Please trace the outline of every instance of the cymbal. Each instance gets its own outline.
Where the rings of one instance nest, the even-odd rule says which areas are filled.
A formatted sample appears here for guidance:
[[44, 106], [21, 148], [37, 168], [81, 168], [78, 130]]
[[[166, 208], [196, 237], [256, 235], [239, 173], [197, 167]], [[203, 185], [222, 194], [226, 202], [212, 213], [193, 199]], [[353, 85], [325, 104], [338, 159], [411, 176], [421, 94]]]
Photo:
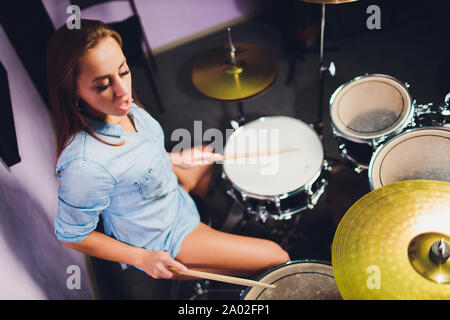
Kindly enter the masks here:
[[320, 4], [340, 4], [342, 3], [355, 2], [359, 0], [300, 0], [303, 2], [313, 3]]
[[278, 64], [271, 52], [263, 47], [256, 44], [245, 42], [238, 42], [234, 44], [236, 51], [236, 63], [232, 64], [230, 58], [230, 47], [226, 45], [212, 50], [198, 59], [193, 67], [192, 78], [195, 87], [201, 92], [207, 96], [216, 99], [229, 101], [246, 99], [256, 95], [267, 89], [276, 79], [278, 72]]
[[403, 299], [407, 300], [424, 299], [450, 299], [450, 242], [450, 183], [441, 181], [421, 180], [408, 180], [387, 185], [366, 194], [350, 208], [339, 223], [332, 245], [332, 262], [334, 275], [340, 292], [344, 299]]

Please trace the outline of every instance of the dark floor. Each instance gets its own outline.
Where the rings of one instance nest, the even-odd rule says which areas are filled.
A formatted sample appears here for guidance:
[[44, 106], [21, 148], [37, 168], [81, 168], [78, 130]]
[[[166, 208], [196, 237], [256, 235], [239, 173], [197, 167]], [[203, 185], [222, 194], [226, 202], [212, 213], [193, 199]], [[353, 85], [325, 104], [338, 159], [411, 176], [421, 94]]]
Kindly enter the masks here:
[[[328, 6], [327, 17], [325, 62], [333, 61], [336, 66], [336, 76], [326, 78], [324, 94], [323, 119], [324, 125], [323, 142], [326, 158], [333, 162], [335, 168], [328, 180], [328, 187], [313, 210], [306, 210], [297, 214], [289, 221], [276, 223], [272, 221], [261, 223], [248, 218], [226, 193], [225, 185], [220, 179], [221, 167], [217, 168], [215, 184], [206, 203], [210, 211], [213, 226], [224, 231], [267, 238], [277, 241], [290, 253], [292, 260], [315, 259], [331, 262], [330, 248], [337, 222], [350, 206], [363, 195], [370, 191], [365, 170], [359, 175], [334, 159], [340, 159], [336, 140], [332, 137], [327, 104], [331, 95], [337, 87], [359, 75], [374, 73], [387, 74], [410, 84], [410, 94], [420, 105], [430, 102], [442, 104], [444, 95], [450, 90], [450, 67], [448, 35], [450, 23], [446, 14], [447, 10], [436, 5], [404, 6], [391, 7], [381, 5], [381, 30], [370, 30], [366, 29], [366, 20], [369, 16], [365, 11], [369, 3], [363, 1], [352, 4]], [[196, 90], [191, 81], [191, 73], [194, 62], [201, 55], [213, 48], [225, 44], [227, 39], [225, 30], [155, 56], [159, 70], [155, 77], [166, 112], [160, 114], [143, 68], [133, 68], [133, 86], [142, 102], [162, 125], [166, 135], [166, 146], [168, 150], [177, 142], [171, 140], [171, 133], [178, 128], [185, 128], [193, 134], [194, 120], [201, 120], [203, 133], [210, 128], [229, 129], [229, 121], [238, 117], [237, 104], [216, 101], [204, 96]], [[291, 49], [291, 42], [285, 42], [285, 23], [276, 22], [280, 11], [273, 12], [233, 27], [233, 40], [257, 43], [271, 50], [279, 64], [279, 73], [276, 82], [263, 94], [244, 102], [244, 111], [248, 120], [264, 115], [282, 115], [296, 118], [311, 124], [317, 120], [319, 52], [317, 46], [302, 54], [295, 64], [295, 71], [291, 81], [287, 84], [293, 54], [300, 51]], [[99, 299], [188, 299], [194, 295], [194, 282], [177, 283], [169, 280], [154, 280], [133, 268], [122, 272], [119, 265], [96, 260], [92, 262]], [[208, 294], [198, 295], [198, 299], [239, 299], [243, 287], [210, 282]]]

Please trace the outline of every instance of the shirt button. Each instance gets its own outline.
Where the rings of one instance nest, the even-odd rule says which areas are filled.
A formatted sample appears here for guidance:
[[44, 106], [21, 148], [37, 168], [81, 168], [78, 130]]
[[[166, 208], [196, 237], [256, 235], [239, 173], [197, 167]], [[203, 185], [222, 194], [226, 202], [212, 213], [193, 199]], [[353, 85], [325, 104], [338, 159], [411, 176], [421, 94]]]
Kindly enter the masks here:
[[148, 169], [148, 173], [152, 174], [150, 173], [152, 173], [152, 169]]
[[158, 138], [154, 137], [152, 138], [153, 142], [156, 142], [158, 140], [156, 139]]

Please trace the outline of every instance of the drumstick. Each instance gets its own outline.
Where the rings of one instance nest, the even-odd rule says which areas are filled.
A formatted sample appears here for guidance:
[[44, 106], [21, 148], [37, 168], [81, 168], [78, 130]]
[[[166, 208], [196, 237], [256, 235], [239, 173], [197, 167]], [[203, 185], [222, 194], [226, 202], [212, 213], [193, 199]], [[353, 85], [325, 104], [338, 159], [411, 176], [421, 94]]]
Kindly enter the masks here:
[[184, 272], [178, 270], [172, 267], [168, 267], [170, 270], [182, 275], [212, 280], [228, 283], [240, 285], [245, 286], [257, 287], [268, 288], [276, 288], [276, 286], [274, 285], [264, 283], [247, 279], [228, 276], [217, 274], [199, 271], [193, 270], [188, 270]]
[[220, 158], [219, 159], [214, 161], [221, 161], [229, 159], [245, 158], [249, 157], [260, 156], [275, 154], [279, 154], [298, 151], [301, 149], [299, 148], [291, 148], [289, 149], [285, 149], [270, 151], [261, 152], [253, 153], [249, 153], [237, 155], [232, 155], [228, 156], [224, 155], [216, 155]]

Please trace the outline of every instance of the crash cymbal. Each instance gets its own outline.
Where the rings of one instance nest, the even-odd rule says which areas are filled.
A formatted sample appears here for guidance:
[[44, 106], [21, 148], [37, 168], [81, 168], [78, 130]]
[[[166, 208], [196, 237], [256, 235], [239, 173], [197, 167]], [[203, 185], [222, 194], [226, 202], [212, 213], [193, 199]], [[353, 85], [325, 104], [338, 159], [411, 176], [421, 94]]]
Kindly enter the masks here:
[[192, 75], [192, 80], [196, 88], [205, 95], [214, 99], [230, 101], [246, 99], [256, 95], [267, 89], [275, 80], [278, 73], [278, 64], [271, 52], [263, 47], [256, 44], [244, 42], [238, 42], [234, 44], [236, 49], [235, 56], [235, 64], [232, 63], [230, 57], [230, 46], [226, 45], [212, 50], [197, 60], [193, 68]]
[[365, 195], [348, 210], [338, 225], [332, 247], [332, 265], [338, 288], [344, 299], [450, 299], [450, 260], [448, 254], [450, 247], [449, 235], [450, 229], [450, 183], [441, 181], [421, 180], [409, 180], [386, 185]]
[[359, 0], [300, 0], [303, 2], [313, 3], [320, 4], [340, 4], [342, 3], [355, 2]]

